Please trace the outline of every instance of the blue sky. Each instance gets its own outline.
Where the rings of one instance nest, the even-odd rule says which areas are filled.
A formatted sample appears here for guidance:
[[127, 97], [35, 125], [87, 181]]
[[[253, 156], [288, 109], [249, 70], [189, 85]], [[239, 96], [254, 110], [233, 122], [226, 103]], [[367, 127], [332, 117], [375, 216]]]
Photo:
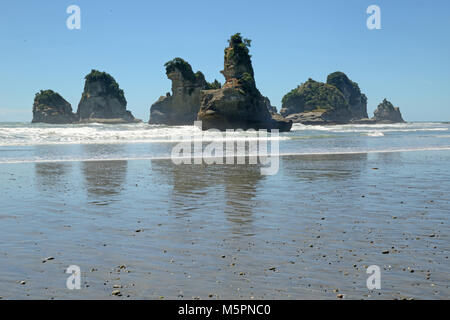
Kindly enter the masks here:
[[[178, 56], [188, 61], [195, 71], [202, 71], [209, 82], [216, 78], [223, 83], [223, 77], [219, 72], [223, 67], [223, 51], [231, 34], [241, 32], [243, 36], [252, 39], [251, 51], [257, 85], [263, 95], [267, 96], [280, 109], [282, 96], [310, 77], [319, 81], [325, 81], [328, 74], [338, 70], [344, 72], [359, 85], [368, 98], [369, 116], [384, 97], [400, 107], [405, 119], [411, 121], [450, 121], [450, 0], [425, 1], [405, 0], [287, 1], [242, 0], [212, 1], [208, 0], [136, 1], [75, 0], [69, 1], [30, 1], [17, 0], [2, 2], [0, 13], [0, 121], [31, 121], [34, 94], [41, 89], [52, 89], [60, 93], [76, 110], [84, 86], [84, 77], [93, 68], [111, 73], [125, 92], [129, 108], [136, 117], [148, 121], [150, 105], [170, 90], [170, 81], [166, 78], [163, 63]], [[370, 30], [366, 28], [367, 7], [373, 4], [380, 6], [382, 30]], [[66, 27], [67, 7], [74, 4], [81, 8], [81, 30], [70, 30]]]

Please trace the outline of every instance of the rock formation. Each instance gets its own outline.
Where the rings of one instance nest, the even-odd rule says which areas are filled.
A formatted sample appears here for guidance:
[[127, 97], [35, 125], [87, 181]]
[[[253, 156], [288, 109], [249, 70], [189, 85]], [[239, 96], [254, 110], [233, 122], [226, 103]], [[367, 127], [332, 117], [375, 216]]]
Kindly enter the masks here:
[[172, 81], [172, 96], [169, 92], [165, 96], [161, 96], [158, 101], [151, 106], [149, 124], [156, 124], [179, 125], [192, 125], [196, 119], [200, 106], [200, 97], [202, 89], [221, 87], [220, 83], [216, 80], [213, 84], [208, 84], [205, 80], [204, 76], [200, 71], [194, 74], [190, 65], [184, 60], [180, 58], [175, 58], [165, 64], [167, 77]]
[[70, 104], [63, 98], [57, 93], [51, 90], [41, 90], [40, 92], [36, 93], [33, 106], [33, 117], [32, 122], [34, 123], [43, 122], [41, 123], [60, 124], [66, 124], [76, 122], [78, 119], [76, 115], [72, 112], [72, 108]]
[[357, 83], [350, 80], [347, 75], [341, 72], [335, 72], [328, 75], [327, 80], [327, 84], [334, 86], [340, 90], [344, 96], [348, 104], [352, 119], [368, 119], [367, 108], [367, 97], [361, 93], [360, 89]]
[[264, 97], [264, 102], [273, 120], [281, 121], [281, 124], [287, 120], [279, 113], [278, 112], [276, 107], [271, 105], [271, 103], [268, 97]]
[[140, 121], [134, 118], [130, 111], [126, 110], [127, 101], [126, 101], [123, 90], [119, 88], [118, 84], [112, 76], [104, 72], [100, 72], [96, 70], [92, 70], [85, 78], [84, 92], [78, 106], [77, 114], [81, 122], [119, 123], [127, 123], [138, 122]]
[[344, 95], [339, 89], [332, 85], [308, 79], [307, 81], [291, 91], [283, 97], [282, 104], [281, 115], [296, 122], [307, 124], [319, 124], [348, 123], [352, 117], [348, 104]]
[[268, 97], [264, 97], [264, 102], [266, 105], [269, 112], [272, 116], [276, 114], [278, 114], [277, 109], [275, 106], [272, 106], [270, 101]]
[[205, 130], [212, 128], [222, 130], [239, 128], [245, 130], [252, 128], [257, 130], [262, 129], [278, 129], [281, 131], [290, 131], [293, 122], [282, 119], [277, 120], [272, 117], [269, 111], [264, 98], [256, 87], [252, 65], [249, 53], [250, 40], [242, 38], [239, 33], [232, 36], [229, 42], [229, 46], [225, 49], [224, 68], [221, 72], [224, 76], [226, 81], [222, 88], [213, 90], [203, 90], [201, 94], [201, 105], [198, 115], [198, 119], [202, 121], [202, 129]]
[[378, 106], [376, 110], [374, 112], [374, 116], [372, 119], [379, 123], [401, 123], [405, 122], [402, 117], [402, 116], [398, 107], [394, 107], [393, 104], [386, 99], [384, 99]]

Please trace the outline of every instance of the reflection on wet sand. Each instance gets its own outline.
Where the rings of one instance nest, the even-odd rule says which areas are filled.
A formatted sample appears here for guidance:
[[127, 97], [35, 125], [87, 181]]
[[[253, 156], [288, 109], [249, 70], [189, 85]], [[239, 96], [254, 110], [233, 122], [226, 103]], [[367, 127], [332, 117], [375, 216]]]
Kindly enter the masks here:
[[258, 190], [257, 186], [260, 180], [265, 177], [261, 175], [259, 166], [255, 165], [236, 165], [224, 176], [225, 188], [225, 196], [226, 204], [225, 211], [228, 221], [233, 222], [233, 234], [251, 234], [251, 230], [250, 226], [253, 221], [253, 208], [257, 205], [256, 200], [254, 200]]
[[212, 182], [210, 177], [208, 178], [205, 177], [205, 167], [201, 165], [175, 165], [169, 160], [151, 160], [151, 170], [157, 173], [162, 185], [167, 185], [170, 189], [167, 199], [161, 199], [169, 205], [168, 209], [169, 213], [177, 217], [189, 217], [192, 210], [198, 209], [198, 203], [200, 203], [207, 199], [207, 190]]
[[[258, 192], [257, 183], [265, 177], [261, 175], [259, 165], [197, 165], [191, 164], [175, 165], [169, 160], [152, 160], [152, 170], [159, 173], [167, 183], [172, 185], [172, 189], [168, 199], [169, 207], [169, 212], [173, 212], [177, 216], [189, 215], [190, 211], [198, 209], [205, 210], [205, 206], [210, 207], [212, 212], [220, 212], [222, 208], [227, 220], [233, 223], [233, 228], [232, 232], [236, 234], [245, 234], [249, 232], [245, 227], [253, 221], [252, 214], [253, 208], [256, 204], [253, 200]], [[201, 202], [203, 208], [198, 208]], [[224, 196], [218, 193], [224, 192]]]
[[368, 154], [366, 153], [360, 153], [356, 154], [340, 154], [318, 155], [284, 156], [281, 164], [284, 175], [294, 176], [303, 180], [313, 181], [320, 179], [338, 180], [343, 179], [349, 179], [357, 177], [361, 174], [362, 170], [366, 169]]
[[[38, 162], [34, 164], [35, 170], [36, 187], [41, 191], [45, 191], [52, 190], [50, 191], [60, 192], [64, 191], [64, 186], [68, 184], [69, 180], [68, 176], [71, 170], [73, 165], [71, 163], [59, 162]], [[39, 158], [43, 158], [47, 156], [53, 152], [51, 147], [44, 145], [42, 146], [36, 146], [34, 149], [35, 156]]]
[[[119, 194], [126, 179], [127, 167], [127, 161], [123, 160], [118, 161], [110, 160], [104, 161], [85, 161], [81, 163], [81, 171], [84, 177], [85, 183], [85, 187], [89, 195], [94, 199], [99, 196], [110, 196]], [[85, 153], [95, 155], [100, 155], [104, 153], [119, 153], [123, 150], [123, 146], [119, 145], [83, 145], [82, 148]], [[97, 204], [107, 204], [112, 199], [106, 198], [107, 202], [101, 201], [96, 201]]]
[[35, 171], [36, 187], [43, 191], [53, 190], [54, 191], [60, 192], [64, 191], [64, 185], [68, 184], [67, 176], [72, 167], [72, 164], [66, 163], [53, 163], [35, 163]]
[[95, 198], [97, 196], [110, 196], [119, 194], [126, 178], [127, 165], [127, 161], [86, 161], [81, 163], [81, 168], [85, 181], [85, 186], [88, 194]]

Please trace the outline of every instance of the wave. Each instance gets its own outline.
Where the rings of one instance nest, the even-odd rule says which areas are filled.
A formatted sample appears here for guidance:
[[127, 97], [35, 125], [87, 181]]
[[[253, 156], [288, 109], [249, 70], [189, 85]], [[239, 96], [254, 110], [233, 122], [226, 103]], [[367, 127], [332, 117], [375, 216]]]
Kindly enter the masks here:
[[100, 124], [91, 124], [84, 126], [69, 125], [67, 126], [42, 125], [36, 126], [12, 126], [0, 128], [0, 146], [17, 146], [50, 145], [93, 144], [148, 143], [170, 143], [181, 142], [188, 138], [192, 141], [201, 141], [210, 142], [214, 141], [265, 140], [287, 140], [291, 138], [284, 136], [272, 136], [264, 137], [258, 136], [256, 132], [234, 132], [226, 133], [203, 131], [194, 126], [175, 126], [171, 127], [158, 125], [138, 124], [128, 124], [115, 126]]
[[409, 123], [387, 124], [357, 124], [335, 125], [306, 125], [295, 123], [292, 128], [292, 131], [324, 131], [336, 133], [364, 133], [373, 132], [375, 128], [379, 132], [401, 132], [440, 131], [449, 131], [449, 126], [447, 126], [443, 123]]
[[228, 133], [225, 137], [223, 133], [203, 132], [195, 126], [175, 126], [153, 125], [144, 123], [134, 124], [107, 125], [103, 124], [62, 125], [40, 124], [6, 123], [8, 124], [0, 124], [0, 147], [46, 145], [104, 144], [173, 143], [185, 141], [185, 137], [192, 137], [191, 141], [197, 141], [202, 140], [206, 142], [218, 141], [261, 140], [290, 140], [311, 139], [330, 138], [344, 134], [364, 135], [370, 137], [381, 137], [387, 133], [394, 132], [405, 135], [409, 132], [423, 132], [448, 133], [450, 126], [440, 123], [416, 123], [357, 125], [335, 125], [325, 126], [294, 124], [291, 132], [281, 134], [277, 137], [272, 136], [268, 138], [258, 137], [256, 133], [248, 132], [238, 132]]

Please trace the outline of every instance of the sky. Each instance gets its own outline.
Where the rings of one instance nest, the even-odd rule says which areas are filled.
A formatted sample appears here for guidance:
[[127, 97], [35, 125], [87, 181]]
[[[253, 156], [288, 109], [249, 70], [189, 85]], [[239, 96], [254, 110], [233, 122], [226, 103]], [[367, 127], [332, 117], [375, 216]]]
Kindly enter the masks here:
[[[335, 71], [345, 72], [351, 80], [357, 82], [368, 98], [369, 117], [384, 97], [400, 108], [406, 121], [450, 121], [450, 0], [423, 1], [415, 0], [351, 0], [339, 1], [237, 0], [217, 1], [205, 0], [137, 1], [85, 0], [31, 1], [17, 0], [2, 2], [0, 6], [0, 121], [31, 121], [34, 95], [41, 89], [51, 89], [61, 94], [76, 111], [84, 86], [84, 78], [92, 68], [110, 73], [125, 92], [129, 110], [138, 118], [148, 122], [150, 106], [162, 95], [170, 91], [171, 83], [165, 76], [164, 62], [179, 56], [190, 63], [194, 71], [202, 71], [209, 82], [217, 79], [223, 83], [223, 51], [230, 36], [238, 32], [252, 40], [251, 52], [257, 87], [280, 110], [283, 95], [310, 78], [325, 82], [328, 74]], [[379, 5], [381, 13], [381, 29], [368, 30], [366, 22], [370, 15], [366, 11], [369, 5]], [[70, 15], [66, 11], [70, 5], [77, 5], [81, 10], [81, 29], [67, 29], [66, 20]]]

